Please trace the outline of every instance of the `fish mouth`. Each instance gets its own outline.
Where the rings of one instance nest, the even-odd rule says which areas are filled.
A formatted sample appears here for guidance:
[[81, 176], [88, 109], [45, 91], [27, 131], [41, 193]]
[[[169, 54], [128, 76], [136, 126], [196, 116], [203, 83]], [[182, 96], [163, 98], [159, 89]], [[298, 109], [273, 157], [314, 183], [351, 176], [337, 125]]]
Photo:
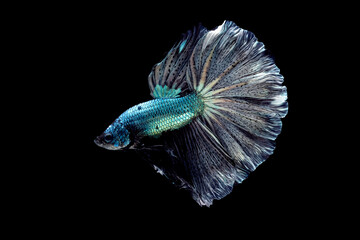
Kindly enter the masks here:
[[101, 141], [99, 137], [96, 137], [94, 140], [94, 142], [97, 146], [102, 147], [103, 147], [103, 143], [102, 145]]
[[99, 137], [101, 136], [97, 137], [94, 139], [94, 143], [98, 146], [105, 149], [110, 150], [119, 150], [123, 148], [121, 147], [116, 147], [110, 144], [108, 144], [103, 142], [101, 137]]

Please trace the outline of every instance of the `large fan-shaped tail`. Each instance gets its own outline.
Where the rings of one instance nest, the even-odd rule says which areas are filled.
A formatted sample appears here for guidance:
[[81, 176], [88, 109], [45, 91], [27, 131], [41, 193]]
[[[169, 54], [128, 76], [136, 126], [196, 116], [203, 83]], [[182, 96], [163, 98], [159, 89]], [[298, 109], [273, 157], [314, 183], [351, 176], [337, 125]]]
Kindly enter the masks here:
[[156, 85], [165, 86], [172, 89], [181, 88], [197, 93], [198, 97], [202, 99], [205, 107], [202, 115], [185, 127], [170, 134], [164, 143], [169, 153], [170, 160], [166, 163], [155, 163], [157, 169], [175, 182], [179, 182], [184, 186], [192, 191], [194, 199], [201, 205], [211, 205], [213, 200], [222, 198], [231, 192], [235, 182], [241, 183], [248, 175], [252, 171], [272, 154], [275, 147], [275, 140], [281, 130], [282, 125], [281, 120], [287, 113], [287, 94], [286, 87], [282, 86], [283, 78], [273, 60], [266, 51], [263, 44], [257, 40], [253, 33], [240, 28], [231, 22], [227, 21], [211, 32], [201, 28], [188, 34], [180, 43], [173, 48], [162, 62], [156, 65], [149, 77], [150, 89], [154, 89]]
[[272, 153], [275, 147], [274, 141], [280, 132], [282, 125], [281, 118], [287, 114], [287, 94], [286, 87], [282, 86], [283, 78], [273, 60], [265, 50], [264, 45], [250, 32], [240, 28], [231, 22], [225, 22], [220, 27], [210, 32], [199, 41], [189, 61], [190, 65], [187, 76], [188, 83], [192, 84], [193, 88], [203, 99], [205, 103], [204, 117], [207, 123], [229, 154], [240, 167], [244, 167], [251, 172]]

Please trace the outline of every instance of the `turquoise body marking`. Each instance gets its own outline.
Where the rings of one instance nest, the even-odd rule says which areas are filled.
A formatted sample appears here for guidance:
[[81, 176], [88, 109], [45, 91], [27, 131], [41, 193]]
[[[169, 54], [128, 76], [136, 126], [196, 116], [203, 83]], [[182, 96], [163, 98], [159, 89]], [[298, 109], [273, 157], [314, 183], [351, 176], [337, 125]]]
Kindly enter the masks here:
[[179, 54], [181, 52], [186, 44], [187, 41], [185, 39], [181, 44], [179, 48]]
[[156, 136], [165, 131], [171, 131], [182, 127], [191, 122], [191, 120], [200, 115], [204, 109], [204, 102], [195, 94], [191, 94], [184, 97], [176, 98], [160, 98], [141, 103], [127, 110], [119, 117], [123, 123], [125, 128], [130, 129], [135, 132], [139, 136]]

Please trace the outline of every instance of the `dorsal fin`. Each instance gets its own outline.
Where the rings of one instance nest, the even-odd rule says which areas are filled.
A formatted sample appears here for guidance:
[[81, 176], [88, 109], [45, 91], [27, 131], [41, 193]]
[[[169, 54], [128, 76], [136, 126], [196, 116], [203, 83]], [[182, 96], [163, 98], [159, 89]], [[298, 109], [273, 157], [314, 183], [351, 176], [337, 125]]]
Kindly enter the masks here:
[[[153, 95], [157, 90], [155, 89], [158, 85], [162, 87], [162, 89], [157, 89], [166, 92], [166, 88], [171, 91], [166, 94], [172, 94], [171, 89], [178, 90], [176, 89], [181, 89], [181, 93], [176, 91], [176, 94], [180, 94], [180, 96], [186, 95], [188, 92], [188, 84], [186, 78], [187, 67], [189, 63], [189, 59], [199, 39], [206, 34], [207, 30], [203, 27], [200, 24], [197, 28], [196, 26], [193, 31], [189, 31], [184, 35], [183, 39], [172, 48], [170, 50], [162, 61], [154, 66], [148, 77], [148, 82], [151, 94], [155, 98], [160, 98], [160, 96]], [[161, 97], [165, 97], [164, 96], [163, 92], [161, 92]]]
[[168, 88], [166, 85], [163, 87], [159, 85], [156, 85], [152, 94], [154, 97], [155, 98], [175, 98], [179, 97], [179, 93], [181, 92], [181, 88], [173, 89]]

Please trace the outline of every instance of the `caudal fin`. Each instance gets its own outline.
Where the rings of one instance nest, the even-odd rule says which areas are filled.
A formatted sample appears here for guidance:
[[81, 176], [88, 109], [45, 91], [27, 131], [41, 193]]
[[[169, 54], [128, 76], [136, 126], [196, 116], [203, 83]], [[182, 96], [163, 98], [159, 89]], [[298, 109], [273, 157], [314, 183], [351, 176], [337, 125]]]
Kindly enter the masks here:
[[[201, 28], [197, 35], [195, 30], [171, 50], [166, 58], [160, 64], [156, 65], [149, 77], [149, 84], [151, 89], [158, 85], [166, 85], [174, 91], [180, 86], [196, 93], [204, 102], [205, 107], [202, 115], [187, 126], [172, 133], [165, 143], [171, 160], [157, 165], [157, 169], [174, 181], [181, 182], [181, 185], [191, 190], [194, 198], [200, 205], [211, 205], [213, 200], [222, 198], [231, 192], [235, 182], [242, 182], [253, 171], [272, 154], [275, 148], [275, 140], [281, 130], [282, 125], [281, 118], [285, 117], [288, 111], [286, 87], [282, 85], [283, 78], [273, 59], [266, 51], [263, 43], [259, 42], [252, 32], [240, 28], [230, 21], [226, 21], [212, 32]], [[174, 67], [169, 70], [171, 59], [176, 59]], [[179, 78], [174, 78], [171, 73], [175, 74]]]
[[263, 43], [259, 42], [253, 33], [238, 27], [233, 22], [225, 21], [220, 27], [207, 33], [197, 44], [189, 61], [190, 65], [187, 74], [187, 82], [203, 99], [205, 103], [204, 118], [206, 123], [230, 156], [234, 159], [237, 166], [252, 171], [272, 154], [275, 147], [274, 141], [281, 131], [282, 124], [281, 120], [287, 113], [288, 108], [286, 87], [282, 85], [283, 79], [279, 69], [275, 64], [273, 59], [266, 51]]

